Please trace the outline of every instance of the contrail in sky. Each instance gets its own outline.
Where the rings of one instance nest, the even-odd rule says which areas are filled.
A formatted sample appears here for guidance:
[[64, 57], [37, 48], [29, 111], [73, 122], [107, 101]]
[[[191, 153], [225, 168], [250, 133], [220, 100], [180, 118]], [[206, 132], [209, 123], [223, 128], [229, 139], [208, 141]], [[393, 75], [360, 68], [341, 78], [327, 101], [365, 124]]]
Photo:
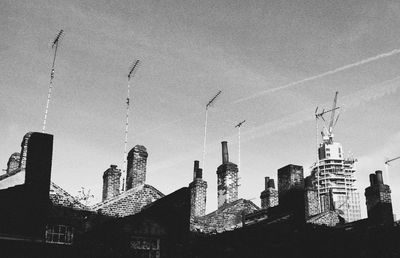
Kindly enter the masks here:
[[251, 96], [239, 99], [234, 102], [234, 103], [238, 103], [242, 102], [262, 96], [277, 91], [285, 89], [310, 81], [324, 77], [330, 75], [346, 70], [352, 68], [365, 64], [375, 61], [379, 59], [389, 57], [400, 53], [400, 49], [395, 49], [391, 51], [386, 53], [385, 53], [372, 57], [350, 64], [325, 72], [321, 74], [316, 75], [297, 81], [278, 87], [262, 91]]

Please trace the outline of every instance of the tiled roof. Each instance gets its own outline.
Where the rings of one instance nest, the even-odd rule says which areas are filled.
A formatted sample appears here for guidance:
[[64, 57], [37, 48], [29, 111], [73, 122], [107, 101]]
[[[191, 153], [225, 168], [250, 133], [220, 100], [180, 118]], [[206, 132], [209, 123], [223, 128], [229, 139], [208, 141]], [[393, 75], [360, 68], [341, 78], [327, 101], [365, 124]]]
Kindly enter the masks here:
[[91, 209], [78, 201], [78, 200], [63, 189], [57, 185], [55, 183], [51, 182], [50, 187], [49, 197], [53, 205], [58, 206], [67, 207], [75, 209], [85, 210], [89, 210]]
[[224, 205], [217, 210], [204, 216], [195, 219], [193, 228], [206, 233], [221, 232], [237, 228], [242, 227], [242, 215], [252, 213], [260, 208], [252, 202], [248, 200], [242, 199], [238, 199], [238, 200]]

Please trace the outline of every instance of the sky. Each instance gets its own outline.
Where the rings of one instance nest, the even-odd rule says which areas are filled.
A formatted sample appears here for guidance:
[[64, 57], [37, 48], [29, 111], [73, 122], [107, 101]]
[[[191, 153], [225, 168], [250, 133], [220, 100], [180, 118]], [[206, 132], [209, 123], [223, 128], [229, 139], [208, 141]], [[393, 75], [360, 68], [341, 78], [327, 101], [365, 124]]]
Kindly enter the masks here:
[[[335, 140], [341, 143], [346, 154], [350, 152], [358, 159], [355, 176], [361, 199], [362, 216], [366, 218], [364, 190], [369, 184], [368, 175], [376, 170], [385, 170], [384, 159], [400, 156], [400, 25], [400, 3], [396, 1], [339, 1], [318, 0], [300, 1], [161, 1], [157, 0], [135, 1], [60, 1], [17, 1], [5, 0], [0, 2], [0, 132], [1, 137], [0, 161], [4, 170], [10, 154], [19, 150], [23, 135], [30, 131], [41, 131], [47, 96], [52, 58], [51, 43], [61, 28], [65, 33], [58, 49], [53, 90], [47, 122], [46, 132], [54, 135], [52, 180], [74, 196], [83, 187], [95, 195], [92, 204], [101, 200], [102, 173], [112, 164], [123, 165], [127, 77], [129, 68], [136, 59], [142, 61], [131, 82], [130, 121], [128, 139], [128, 149], [137, 144], [145, 145], [148, 151], [147, 182], [166, 194], [188, 185], [192, 180], [193, 160], [202, 160], [204, 129], [205, 105], [219, 90], [223, 92], [208, 112], [207, 147], [203, 176], [208, 183], [207, 198], [207, 213], [217, 208], [216, 169], [221, 163], [221, 141], [228, 141], [230, 161], [238, 163], [238, 130], [233, 126], [246, 119], [241, 131], [241, 163], [239, 197], [249, 199], [259, 205], [265, 175], [277, 179], [277, 169], [288, 164], [302, 165], [306, 177], [316, 156], [316, 130], [314, 112], [316, 107], [327, 109], [331, 107], [335, 91], [339, 91], [340, 118], [334, 130]], [[392, 162], [385, 180], [391, 186], [394, 212], [400, 216], [400, 160]]]

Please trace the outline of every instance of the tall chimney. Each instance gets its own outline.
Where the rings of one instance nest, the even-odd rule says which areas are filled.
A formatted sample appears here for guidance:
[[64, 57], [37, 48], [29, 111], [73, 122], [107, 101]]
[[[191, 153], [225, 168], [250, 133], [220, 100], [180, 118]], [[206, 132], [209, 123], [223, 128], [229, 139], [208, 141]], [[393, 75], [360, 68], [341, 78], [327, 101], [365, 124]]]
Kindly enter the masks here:
[[228, 154], [227, 141], [221, 142], [222, 146], [222, 163], [217, 169], [217, 173], [218, 207], [219, 208], [225, 204], [238, 200], [238, 169], [237, 165], [229, 161], [229, 156]]
[[112, 198], [120, 194], [120, 182], [121, 172], [117, 167], [116, 165], [110, 165], [110, 169], [109, 167], [103, 174], [103, 188], [102, 201]]
[[207, 182], [202, 179], [202, 170], [199, 166], [199, 161], [195, 161], [194, 164], [194, 176], [193, 180], [189, 185], [189, 186], [191, 193], [191, 219], [195, 218], [196, 217], [203, 216], [205, 215], [206, 207], [206, 198]]
[[222, 143], [221, 141], [222, 147], [222, 163], [225, 164], [229, 162], [229, 157], [227, 143], [228, 142], [224, 141]]
[[148, 157], [147, 149], [141, 145], [137, 145], [131, 149], [128, 154], [127, 159], [127, 167], [126, 186], [126, 190], [134, 188], [137, 186], [145, 184], [146, 176], [147, 157]]

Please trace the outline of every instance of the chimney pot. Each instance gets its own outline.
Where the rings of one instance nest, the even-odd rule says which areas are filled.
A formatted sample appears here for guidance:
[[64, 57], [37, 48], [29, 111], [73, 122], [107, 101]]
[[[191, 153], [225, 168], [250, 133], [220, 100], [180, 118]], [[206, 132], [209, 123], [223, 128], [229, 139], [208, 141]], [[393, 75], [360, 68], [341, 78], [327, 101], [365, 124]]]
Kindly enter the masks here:
[[196, 172], [196, 178], [201, 179], [202, 178], [202, 174], [203, 170], [204, 169], [198, 168]]
[[222, 143], [221, 141], [222, 147], [222, 163], [224, 164], [229, 162], [229, 157], [227, 143], [228, 142], [224, 141]]
[[269, 185], [269, 177], [265, 177], [265, 189], [267, 189]]
[[198, 168], [199, 170], [199, 161], [197, 160], [195, 160], [194, 163], [193, 178], [194, 180], [197, 176], [197, 173], [196, 175]]
[[380, 170], [378, 170], [374, 173], [376, 174], [376, 184], [380, 184], [379, 185], [383, 184], [383, 180], [382, 171]]
[[372, 186], [376, 185], [377, 181], [377, 179], [376, 174], [371, 174], [369, 175], [370, 181], [370, 185]]
[[275, 189], [274, 179], [269, 179], [268, 186], [268, 188], [272, 188]]

